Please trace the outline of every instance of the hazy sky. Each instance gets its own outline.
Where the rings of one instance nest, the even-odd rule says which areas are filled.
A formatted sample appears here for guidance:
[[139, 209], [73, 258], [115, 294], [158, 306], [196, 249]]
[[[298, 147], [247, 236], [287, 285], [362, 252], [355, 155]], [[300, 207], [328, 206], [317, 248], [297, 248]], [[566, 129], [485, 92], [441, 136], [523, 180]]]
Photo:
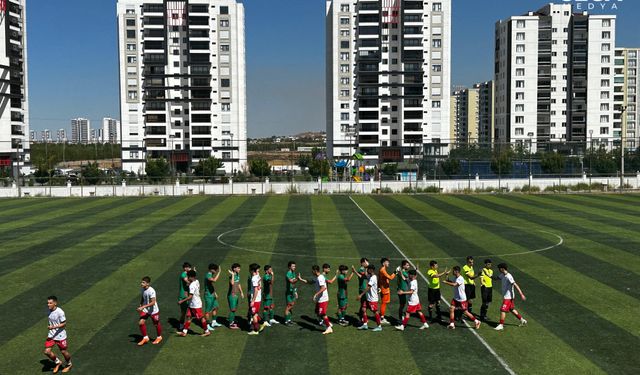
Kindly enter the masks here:
[[[103, 117], [119, 117], [119, 89], [115, 0], [28, 0], [27, 9], [31, 130], [68, 128], [72, 117], [86, 117], [98, 125]], [[250, 137], [266, 136], [274, 134], [291, 134], [308, 130], [325, 130], [324, 26], [325, 0], [244, 0], [246, 16], [248, 111], [248, 132]], [[492, 59], [494, 23], [499, 19], [537, 9], [550, 1], [526, 0], [453, 0], [452, 85], [468, 85], [492, 78]], [[606, 12], [618, 14], [617, 45], [640, 47], [640, 0], [626, 0], [618, 2], [618, 10]], [[589, 3], [581, 2], [585, 8]]]

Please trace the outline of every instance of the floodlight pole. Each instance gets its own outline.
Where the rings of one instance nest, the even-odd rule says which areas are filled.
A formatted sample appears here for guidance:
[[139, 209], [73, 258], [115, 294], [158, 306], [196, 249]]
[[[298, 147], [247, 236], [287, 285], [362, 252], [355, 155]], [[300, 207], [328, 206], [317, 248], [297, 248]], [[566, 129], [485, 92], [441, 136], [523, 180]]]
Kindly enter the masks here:
[[[621, 162], [620, 185], [620, 191], [623, 192], [624, 186], [625, 156], [625, 133], [626, 129], [622, 125], [621, 127]], [[621, 118], [623, 124], [624, 122], [623, 116], [627, 109], [627, 106], [622, 106], [620, 111], [621, 113]]]

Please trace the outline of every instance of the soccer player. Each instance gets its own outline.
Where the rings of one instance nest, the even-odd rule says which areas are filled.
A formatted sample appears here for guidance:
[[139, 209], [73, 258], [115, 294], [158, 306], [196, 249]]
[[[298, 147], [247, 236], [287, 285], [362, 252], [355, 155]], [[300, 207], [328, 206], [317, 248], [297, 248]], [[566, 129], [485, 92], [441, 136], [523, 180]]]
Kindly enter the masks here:
[[380, 290], [381, 300], [380, 306], [381, 324], [390, 324], [385, 317], [387, 305], [390, 303], [390, 281], [396, 278], [396, 274], [394, 273], [388, 274], [389, 264], [389, 258], [381, 258], [381, 267], [378, 274], [378, 279]]
[[272, 267], [269, 265], [264, 266], [263, 286], [263, 320], [266, 324], [264, 325], [269, 326], [280, 323], [275, 319], [274, 312], [274, 306], [272, 292], [273, 294], [274, 275]]
[[370, 264], [367, 268], [367, 274], [368, 280], [366, 290], [358, 296], [361, 300], [366, 293], [366, 304], [362, 308], [362, 325], [357, 329], [362, 330], [368, 330], [368, 322], [367, 309], [371, 310], [375, 315], [375, 319], [377, 327], [372, 330], [376, 332], [382, 331], [381, 320], [378, 310], [378, 300], [379, 302], [378, 285], [377, 277], [375, 274], [375, 266]]
[[473, 267], [474, 263], [474, 260], [472, 256], [468, 256], [466, 259], [467, 262], [465, 266], [463, 266], [462, 271], [463, 276], [465, 285], [465, 293], [467, 298], [468, 306], [468, 311], [472, 314], [472, 307], [473, 301], [476, 297], [475, 279], [480, 275], [475, 275], [475, 271]]
[[217, 315], [219, 306], [218, 297], [214, 285], [218, 280], [220, 276], [220, 270], [219, 265], [213, 263], [208, 265], [208, 271], [205, 276], [204, 280], [205, 290], [204, 296], [205, 308], [204, 312], [206, 321], [208, 322], [208, 326], [210, 330], [214, 330], [215, 328], [223, 326], [217, 322]]
[[244, 293], [240, 281], [240, 273], [241, 267], [238, 263], [234, 263], [229, 271], [229, 286], [227, 300], [228, 298], [229, 310], [229, 315], [228, 320], [230, 329], [239, 329], [239, 328], [235, 321], [235, 317], [239, 300], [239, 296], [244, 299]]
[[440, 281], [440, 277], [449, 275], [449, 270], [445, 268], [445, 272], [438, 273], [438, 265], [437, 261], [433, 260], [430, 263], [430, 268], [427, 272], [428, 286], [428, 312], [429, 318], [432, 322], [434, 321], [433, 314], [433, 309], [435, 306], [436, 312], [436, 320], [440, 321], [441, 317], [440, 302], [441, 298]]
[[429, 328], [429, 326], [423, 313], [422, 312], [422, 308], [419, 299], [418, 291], [417, 272], [416, 270], [410, 270], [408, 273], [410, 282], [408, 291], [398, 291], [398, 295], [408, 295], [408, 307], [405, 315], [402, 321], [401, 325], [394, 327], [400, 331], [404, 331], [411, 315], [412, 314], [417, 314], [419, 317], [422, 323], [420, 330], [423, 330]]
[[474, 317], [475, 316], [468, 311], [468, 305], [465, 290], [464, 278], [461, 274], [460, 266], [454, 266], [452, 270], [455, 277], [456, 277], [455, 281], [443, 280], [443, 282], [450, 286], [454, 287], [454, 297], [451, 302], [450, 311], [450, 323], [448, 327], [450, 329], [455, 329], [455, 311], [458, 307], [469, 319], [475, 323], [475, 328], [478, 329], [482, 323]]
[[286, 289], [285, 294], [287, 305], [285, 309], [285, 325], [293, 325], [292, 316], [292, 310], [298, 298], [297, 288], [296, 284], [300, 281], [301, 282], [307, 283], [307, 281], [303, 279], [299, 273], [297, 274], [295, 273], [296, 269], [296, 263], [292, 261], [288, 261], [288, 270], [286, 274]]
[[[187, 262], [184, 262], [182, 267], [183, 271], [181, 273], [179, 277], [179, 295], [178, 300], [184, 300], [186, 297], [189, 289], [189, 283], [187, 275], [187, 272], [191, 270], [192, 268], [191, 264]], [[186, 314], [188, 310], [188, 303], [186, 302], [180, 305], [181, 314], [180, 317], [180, 331], [183, 327], [181, 323], [185, 321]]]
[[337, 276], [337, 272], [336, 274], [333, 278], [329, 279], [328, 277], [331, 271], [331, 266], [327, 263], [326, 263], [322, 265], [323, 270], [323, 274], [328, 285], [329, 284], [333, 284], [336, 280]]
[[63, 364], [52, 351], [53, 346], [58, 346], [58, 347], [66, 362], [62, 372], [66, 373], [70, 371], [72, 367], [71, 356], [68, 350], [66, 327], [66, 317], [64, 311], [58, 307], [58, 301], [56, 296], [49, 296], [47, 299], [48, 311], [48, 335], [46, 340], [44, 353], [55, 365], [52, 373], [58, 373]]
[[201, 336], [205, 337], [211, 334], [202, 312], [202, 300], [200, 296], [200, 284], [196, 277], [197, 275], [195, 270], [191, 270], [187, 272], [189, 284], [189, 291], [186, 298], [178, 303], [181, 304], [188, 301], [189, 305], [189, 309], [186, 315], [186, 319], [184, 323], [182, 331], [177, 333], [178, 336], [185, 337], [187, 335], [192, 319], [196, 319], [200, 324], [204, 332]]
[[147, 334], [146, 321], [150, 317], [156, 329], [157, 337], [151, 344], [157, 345], [163, 340], [162, 335], [162, 329], [159, 314], [159, 307], [156, 298], [156, 291], [150, 286], [151, 281], [150, 277], [146, 276], [142, 278], [141, 285], [141, 298], [139, 307], [137, 309], [140, 317], [139, 322], [139, 327], [143, 338], [138, 344], [138, 346], [142, 346], [149, 342], [150, 340]]
[[345, 315], [348, 305], [348, 291], [347, 284], [352, 278], [354, 274], [353, 272], [347, 276], [349, 268], [345, 265], [340, 265], [337, 278], [338, 282], [338, 291], [337, 295], [338, 305], [338, 310], [337, 314], [338, 318], [338, 323], [342, 326], [346, 326], [349, 324], [345, 319]]
[[482, 321], [486, 321], [489, 303], [493, 302], [492, 301], [492, 282], [493, 274], [492, 263], [491, 259], [485, 259], [484, 263], [484, 267], [481, 271], [480, 277], [481, 285], [481, 293], [482, 303], [480, 315], [479, 319]]
[[249, 268], [251, 275], [251, 285], [249, 314], [251, 327], [249, 335], [257, 335], [264, 329], [265, 325], [260, 326], [260, 314], [262, 298], [262, 279], [260, 275], [260, 266], [254, 263], [249, 266]]
[[499, 263], [498, 268], [500, 273], [498, 277], [502, 282], [502, 286], [503, 302], [500, 310], [501, 312], [500, 321], [498, 326], [496, 326], [495, 330], [504, 330], [504, 322], [507, 312], [511, 312], [516, 318], [520, 320], [520, 326], [524, 326], [528, 323], [515, 308], [515, 290], [517, 290], [522, 300], [527, 300], [520, 287], [515, 281], [512, 275], [508, 271], [508, 266], [504, 263]]
[[[397, 279], [397, 291], [409, 291], [409, 276], [408, 272], [410, 268], [410, 264], [408, 260], [403, 260], [400, 266], [396, 269]], [[398, 293], [399, 295], [399, 307], [398, 318], [401, 322], [403, 320], [407, 303], [407, 295]]]
[[327, 315], [327, 311], [329, 298], [325, 276], [320, 272], [320, 267], [317, 265], [312, 265], [312, 272], [316, 279], [315, 284], [316, 292], [313, 296], [313, 300], [316, 304], [316, 313], [320, 319], [324, 322], [325, 330], [322, 334], [327, 335], [333, 333], [332, 326]]
[[356, 270], [354, 266], [352, 266], [352, 271], [358, 276], [359, 282], [358, 292], [360, 296], [360, 306], [358, 314], [362, 314], [362, 309], [365, 308], [366, 310], [366, 297], [364, 297], [364, 292], [366, 291], [367, 287], [368, 278], [367, 273], [367, 267], [369, 266], [369, 262], [367, 258], [361, 258], [360, 262], [361, 266]]

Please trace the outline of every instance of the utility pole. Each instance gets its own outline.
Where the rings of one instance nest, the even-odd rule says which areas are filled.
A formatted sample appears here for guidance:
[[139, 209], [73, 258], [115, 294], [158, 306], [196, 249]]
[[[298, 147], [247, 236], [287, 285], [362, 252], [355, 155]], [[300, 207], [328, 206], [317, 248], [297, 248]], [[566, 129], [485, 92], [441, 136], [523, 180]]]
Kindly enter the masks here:
[[[624, 126], [622, 126], [621, 129], [621, 163], [620, 186], [620, 191], [622, 192], [624, 188], [624, 183], [625, 161], [625, 134], [626, 130]], [[627, 106], [622, 106], [620, 111], [621, 113], [621, 117], [622, 123], [624, 123], [624, 119], [623, 118], [625, 113], [627, 109]]]

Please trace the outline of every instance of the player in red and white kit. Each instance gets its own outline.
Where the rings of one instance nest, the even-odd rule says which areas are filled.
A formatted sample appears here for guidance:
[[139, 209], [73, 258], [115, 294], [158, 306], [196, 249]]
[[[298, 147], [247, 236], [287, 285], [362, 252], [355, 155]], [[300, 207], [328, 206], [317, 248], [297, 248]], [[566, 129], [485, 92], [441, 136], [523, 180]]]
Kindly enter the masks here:
[[151, 280], [149, 276], [142, 277], [141, 286], [141, 298], [140, 305], [137, 309], [140, 317], [139, 322], [139, 327], [143, 338], [138, 344], [138, 346], [142, 346], [149, 342], [150, 340], [147, 334], [146, 321], [150, 317], [156, 329], [157, 337], [152, 344], [156, 345], [160, 343], [163, 339], [161, 335], [162, 331], [159, 314], [159, 307], [156, 298], [156, 293], [150, 284]]
[[325, 328], [324, 335], [327, 335], [333, 333], [332, 326], [327, 315], [327, 311], [329, 300], [329, 296], [327, 286], [327, 282], [324, 275], [320, 271], [320, 267], [317, 265], [312, 265], [312, 272], [315, 277], [315, 286], [316, 292], [313, 296], [313, 300], [316, 304], [315, 310], [318, 317], [324, 324]]
[[528, 323], [515, 308], [515, 290], [518, 291], [522, 300], [527, 300], [520, 287], [515, 281], [512, 275], [508, 271], [508, 267], [506, 263], [500, 263], [498, 267], [500, 274], [494, 278], [502, 281], [502, 286], [503, 302], [500, 309], [501, 313], [499, 325], [494, 329], [499, 331], [504, 329], [504, 323], [507, 312], [511, 312], [516, 318], [520, 320], [520, 326], [524, 326]]
[[250, 317], [251, 329], [248, 335], [257, 335], [266, 327], [266, 323], [260, 326], [260, 315], [262, 300], [262, 279], [260, 275], [260, 266], [255, 263], [248, 266], [251, 274], [251, 282], [250, 303]]
[[475, 318], [475, 316], [468, 311], [468, 303], [465, 291], [465, 285], [463, 276], [461, 274], [460, 266], [454, 266], [452, 270], [454, 275], [456, 278], [454, 282], [447, 280], [442, 281], [446, 284], [454, 287], [454, 297], [451, 302], [450, 311], [450, 323], [448, 326], [449, 329], [455, 329], [455, 312], [456, 308], [460, 309], [475, 325], [476, 330], [481, 326], [481, 322]]
[[422, 323], [420, 330], [423, 330], [429, 328], [429, 326], [423, 313], [418, 294], [417, 270], [410, 270], [408, 273], [410, 282], [409, 283], [409, 291], [398, 290], [398, 295], [408, 295], [408, 306], [401, 325], [394, 327], [401, 331], [405, 330], [411, 314], [417, 314], [419, 317]]
[[67, 373], [72, 369], [71, 356], [68, 350], [66, 327], [66, 317], [64, 311], [57, 306], [58, 302], [57, 297], [53, 296], [49, 296], [47, 299], [48, 311], [48, 335], [46, 340], [44, 353], [49, 359], [53, 361], [55, 365], [52, 373], [58, 373], [63, 363], [58, 358], [52, 351], [53, 346], [58, 346], [66, 362], [62, 372]]
[[199, 282], [196, 278], [196, 273], [193, 269], [187, 272], [189, 284], [189, 289], [187, 297], [178, 301], [178, 305], [188, 301], [189, 303], [189, 308], [187, 312], [183, 328], [181, 332], [178, 332], [178, 336], [186, 337], [192, 320], [192, 319], [196, 319], [204, 331], [204, 333], [200, 335], [204, 337], [211, 335], [202, 311], [202, 300], [200, 296], [200, 286]]
[[360, 300], [366, 293], [366, 304], [362, 308], [362, 325], [357, 330], [368, 330], [368, 322], [367, 309], [372, 311], [375, 315], [375, 319], [377, 327], [373, 329], [374, 332], [378, 332], [382, 331], [381, 318], [378, 309], [379, 293], [377, 276], [375, 273], [375, 265], [369, 264], [367, 268], [367, 275], [368, 279], [366, 289], [359, 296]]

